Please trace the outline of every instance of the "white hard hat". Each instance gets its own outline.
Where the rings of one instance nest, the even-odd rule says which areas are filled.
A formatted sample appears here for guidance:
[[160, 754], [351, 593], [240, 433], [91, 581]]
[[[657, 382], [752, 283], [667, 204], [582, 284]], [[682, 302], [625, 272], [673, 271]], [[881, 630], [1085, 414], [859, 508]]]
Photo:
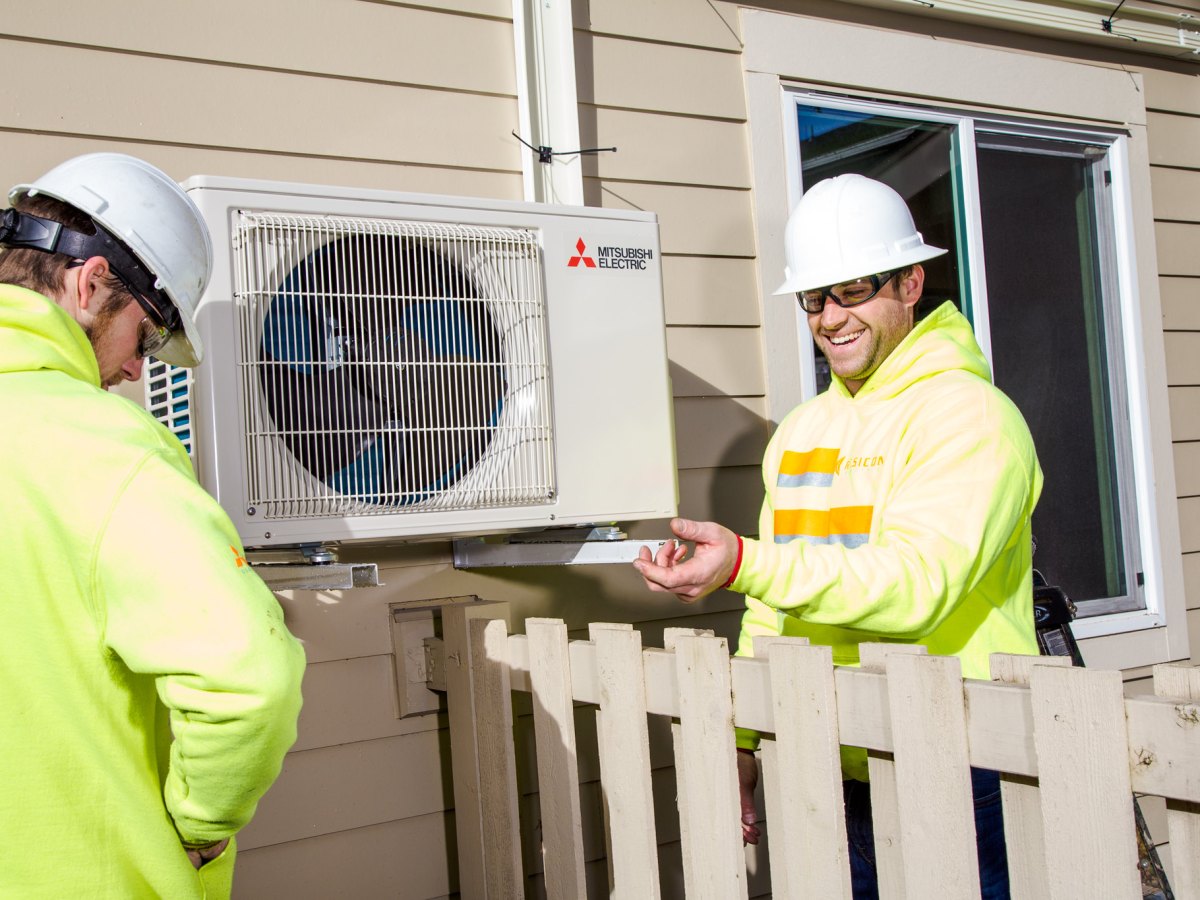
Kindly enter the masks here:
[[83, 155], [63, 162], [30, 184], [17, 185], [9, 193], [10, 204], [25, 196], [45, 195], [59, 200], [87, 214], [134, 254], [154, 278], [153, 289], [163, 292], [178, 313], [180, 328], [175, 328], [168, 343], [154, 355], [165, 362], [185, 367], [197, 365], [203, 359], [203, 344], [195, 322], [195, 310], [212, 270], [212, 248], [208, 230], [197, 207], [176, 182], [151, 164], [128, 155], [108, 152]]
[[899, 269], [943, 255], [947, 250], [927, 245], [916, 228], [904, 199], [892, 187], [860, 175], [844, 174], [818, 182], [805, 193], [789, 218], [784, 235], [786, 260], [785, 280], [774, 294], [783, 294], [825, 287], [868, 275]]

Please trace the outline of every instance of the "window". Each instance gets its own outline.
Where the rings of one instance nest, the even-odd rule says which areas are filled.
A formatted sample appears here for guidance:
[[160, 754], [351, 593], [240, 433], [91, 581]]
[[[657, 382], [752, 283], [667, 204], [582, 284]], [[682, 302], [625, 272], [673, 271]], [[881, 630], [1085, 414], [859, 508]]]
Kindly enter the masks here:
[[[1038, 547], [1034, 563], [1050, 582], [1064, 588], [1086, 616], [1145, 609], [1123, 349], [1124, 306], [1116, 270], [1122, 249], [1115, 239], [1112, 177], [1119, 176], [1121, 131], [1088, 130], [798, 92], [791, 95], [795, 111], [798, 181], [801, 190], [824, 178], [853, 171], [886, 182], [905, 197], [926, 240], [951, 252], [926, 264], [925, 312], [949, 298], [972, 321], [980, 344], [991, 360], [995, 381], [1021, 409], [1031, 429], [1047, 482], [1032, 523]], [[805, 342], [812, 391], [827, 387], [830, 377], [823, 357]]]

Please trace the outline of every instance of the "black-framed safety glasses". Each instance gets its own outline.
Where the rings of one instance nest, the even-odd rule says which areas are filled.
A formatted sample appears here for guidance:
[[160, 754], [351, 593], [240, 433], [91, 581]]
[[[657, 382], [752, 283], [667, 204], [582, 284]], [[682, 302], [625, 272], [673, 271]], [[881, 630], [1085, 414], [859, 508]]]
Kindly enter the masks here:
[[[110, 262], [109, 270], [128, 292], [145, 314], [139, 323], [137, 353], [138, 358], [146, 358], [160, 351], [170, 340], [172, 333], [153, 304], [135, 287], [131, 284], [130, 279]], [[85, 261], [80, 258], [67, 263], [66, 268], [75, 268], [83, 265]]]
[[837, 284], [824, 287], [796, 292], [797, 300], [806, 313], [813, 315], [821, 313], [827, 300], [831, 300], [837, 305], [843, 308], [850, 308], [871, 300], [902, 271], [898, 269], [870, 275]]
[[170, 341], [172, 334], [171, 330], [164, 325], [157, 322], [145, 303], [135, 293], [134, 297], [147, 313], [139, 323], [137, 353], [138, 358], [146, 358], [154, 355], [161, 350]]

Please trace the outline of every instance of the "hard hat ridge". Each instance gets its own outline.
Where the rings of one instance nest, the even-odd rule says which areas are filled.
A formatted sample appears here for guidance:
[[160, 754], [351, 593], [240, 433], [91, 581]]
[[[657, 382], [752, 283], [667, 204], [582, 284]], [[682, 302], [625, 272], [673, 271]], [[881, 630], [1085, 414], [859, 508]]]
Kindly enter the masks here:
[[925, 243], [902, 197], [887, 185], [860, 175], [846, 174], [823, 180], [807, 190], [789, 218], [784, 235], [786, 263], [785, 281], [774, 293], [782, 294], [828, 286], [872, 274], [899, 269], [943, 255], [947, 251]]

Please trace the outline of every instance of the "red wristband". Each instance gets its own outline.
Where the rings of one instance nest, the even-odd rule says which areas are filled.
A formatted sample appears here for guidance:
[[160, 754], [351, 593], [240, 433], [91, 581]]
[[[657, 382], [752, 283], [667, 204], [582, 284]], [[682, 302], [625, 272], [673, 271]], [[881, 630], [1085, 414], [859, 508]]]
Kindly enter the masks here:
[[723, 589], [729, 587], [735, 580], [741, 565], [743, 554], [743, 540], [741, 536], [736, 536], [737, 540], [737, 552], [733, 569], [728, 579], [721, 587]]

